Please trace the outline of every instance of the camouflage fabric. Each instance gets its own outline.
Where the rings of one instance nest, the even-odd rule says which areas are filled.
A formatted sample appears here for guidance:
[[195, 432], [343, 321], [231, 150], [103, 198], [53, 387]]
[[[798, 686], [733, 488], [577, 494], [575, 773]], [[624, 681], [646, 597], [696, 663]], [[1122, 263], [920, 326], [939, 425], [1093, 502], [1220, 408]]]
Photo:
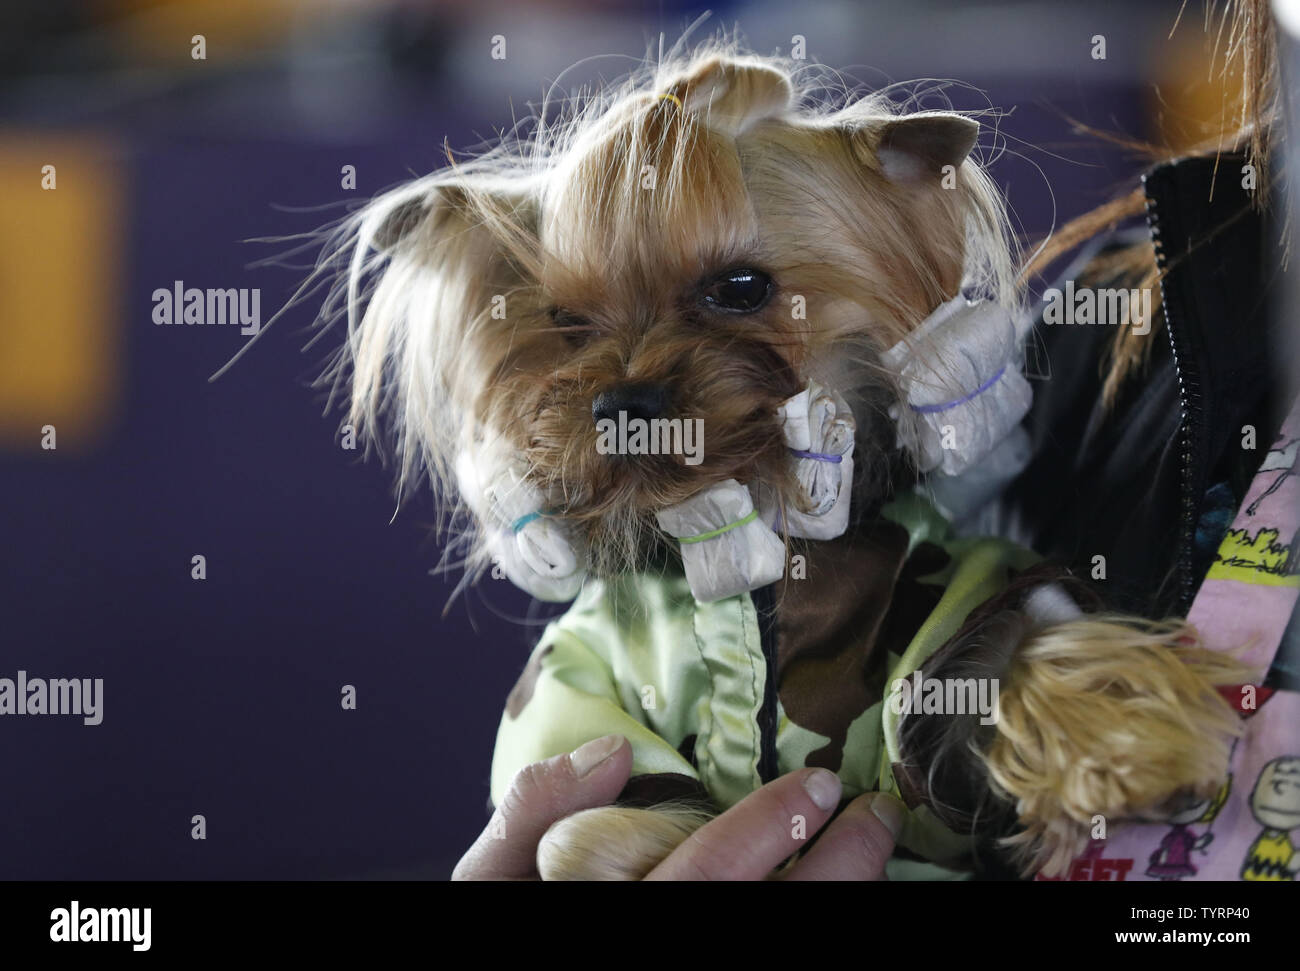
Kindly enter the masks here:
[[[762, 725], [774, 706], [764, 703], [768, 668], [754, 595], [745, 594], [706, 604], [694, 600], [680, 571], [589, 582], [568, 612], [547, 627], [510, 697], [500, 725], [492, 770], [492, 799], [499, 802], [513, 775], [526, 764], [567, 751], [606, 733], [626, 735], [634, 751], [634, 775], [623, 800], [643, 805], [678, 796], [705, 795], [719, 808], [728, 808], [761, 785]], [[888, 684], [911, 673], [954, 635], [973, 609], [1003, 589], [1014, 574], [1036, 563], [1035, 555], [998, 539], [956, 539], [943, 518], [919, 495], [907, 495], [884, 507], [882, 517], [835, 540], [793, 549], [787, 575], [773, 590], [776, 683], [774, 724], [777, 775], [806, 766], [828, 767], [842, 778], [845, 799], [879, 788], [898, 793], [891, 766], [896, 758], [896, 716], [884, 701]], [[910, 810], [888, 871], [891, 878], [960, 878], [971, 848], [970, 838], [949, 832], [923, 805]]]

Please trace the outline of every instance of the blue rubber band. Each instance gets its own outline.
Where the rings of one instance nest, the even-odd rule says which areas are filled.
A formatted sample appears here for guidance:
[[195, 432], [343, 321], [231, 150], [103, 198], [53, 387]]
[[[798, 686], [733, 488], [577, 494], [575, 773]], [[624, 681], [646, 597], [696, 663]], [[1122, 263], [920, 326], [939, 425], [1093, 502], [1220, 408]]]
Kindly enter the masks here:
[[543, 516], [542, 511], [533, 511], [519, 518], [512, 523], [510, 528], [513, 533], [518, 533], [533, 521]]
[[820, 453], [802, 450], [790, 449], [790, 452], [796, 457], [834, 464], [841, 464], [843, 459], [843, 455], [836, 455], [824, 453]]
[[930, 405], [914, 405], [910, 406], [913, 411], [922, 414], [928, 414], [946, 411], [968, 402], [980, 394], [988, 390], [998, 382], [1005, 372], [1005, 364], [992, 378], [973, 391], [961, 398], [948, 402]]

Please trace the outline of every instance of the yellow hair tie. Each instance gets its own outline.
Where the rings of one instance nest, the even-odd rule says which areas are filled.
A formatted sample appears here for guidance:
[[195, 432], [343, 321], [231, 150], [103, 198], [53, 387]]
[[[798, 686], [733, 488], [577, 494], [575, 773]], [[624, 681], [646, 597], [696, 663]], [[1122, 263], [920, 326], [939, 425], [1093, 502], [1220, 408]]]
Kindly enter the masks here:
[[679, 109], [683, 108], [682, 102], [678, 96], [670, 93], [667, 93], [658, 95], [658, 100], [665, 100], [665, 99], [673, 101]]

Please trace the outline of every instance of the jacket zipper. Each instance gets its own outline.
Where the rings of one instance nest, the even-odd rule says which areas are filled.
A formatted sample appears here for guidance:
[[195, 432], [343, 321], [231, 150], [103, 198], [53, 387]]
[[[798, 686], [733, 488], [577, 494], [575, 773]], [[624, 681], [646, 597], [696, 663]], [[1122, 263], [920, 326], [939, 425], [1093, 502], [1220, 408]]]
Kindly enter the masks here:
[[775, 608], [774, 585], [768, 585], [752, 591], [751, 598], [757, 614], [761, 646], [765, 662], [765, 674], [763, 698], [758, 717], [758, 726], [760, 734], [760, 747], [757, 769], [761, 782], [765, 784], [775, 779], [779, 773], [776, 740], [778, 724], [777, 651], [775, 631]]
[[1165, 285], [1168, 260], [1161, 229], [1159, 206], [1149, 193], [1145, 204], [1148, 226], [1155, 254], [1166, 330], [1170, 341], [1174, 366], [1178, 381], [1180, 399], [1181, 497], [1180, 545], [1178, 564], [1179, 599], [1183, 614], [1190, 609], [1194, 587], [1193, 564], [1197, 502], [1195, 479], [1202, 444], [1195, 432], [1203, 420], [1203, 400], [1200, 379], [1194, 368], [1190, 334], [1180, 331], [1177, 322], [1182, 319], [1178, 312], [1175, 289]]

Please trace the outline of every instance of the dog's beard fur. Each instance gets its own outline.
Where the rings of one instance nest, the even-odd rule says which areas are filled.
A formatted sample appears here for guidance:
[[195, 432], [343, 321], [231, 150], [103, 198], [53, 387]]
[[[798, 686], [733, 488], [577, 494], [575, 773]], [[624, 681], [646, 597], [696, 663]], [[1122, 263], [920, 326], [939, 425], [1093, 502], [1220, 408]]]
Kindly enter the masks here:
[[[658, 510], [678, 504], [705, 487], [732, 477], [744, 482], [764, 481], [784, 491], [789, 461], [775, 413], [782, 402], [800, 389], [797, 373], [778, 346], [759, 337], [704, 338], [689, 324], [665, 325], [650, 332], [629, 368], [617, 338], [576, 358], [550, 376], [533, 407], [522, 416], [520, 450], [535, 481], [547, 495], [554, 497], [569, 522], [583, 533], [587, 549], [610, 551], [600, 571], [615, 570], [645, 556], [657, 533], [642, 528]], [[668, 387], [671, 419], [697, 423], [702, 435], [699, 464], [688, 464], [684, 454], [599, 454], [591, 403], [596, 394], [630, 377]]]
[[[710, 485], [729, 479], [768, 487], [787, 504], [799, 503], [793, 467], [778, 416], [779, 407], [806, 384], [806, 337], [778, 320], [764, 333], [762, 320], [753, 318], [701, 335], [698, 321], [672, 321], [651, 326], [633, 349], [627, 334], [618, 332], [582, 346], [563, 347], [551, 367], [528, 371], [511, 355], [479, 398], [485, 425], [509, 429], [505, 437], [552, 508], [561, 514], [592, 557], [591, 572], [607, 576], [658, 558], [659, 545], [676, 546], [655, 527], [654, 512], [682, 502]], [[866, 358], [858, 367], [838, 367], [840, 384], [857, 420], [854, 498], [855, 519], [874, 510], [911, 466], [895, 444], [897, 433], [889, 409], [898, 394], [883, 370], [869, 363], [873, 350], [845, 345], [840, 360], [847, 361], [856, 350]], [[628, 379], [662, 384], [670, 388], [670, 418], [700, 422], [702, 445], [699, 464], [688, 464], [683, 454], [600, 454], [591, 402], [604, 389]]]
[[[888, 410], [898, 399], [894, 376], [878, 366], [879, 357], [965, 282], [1005, 302], [1012, 292], [1001, 204], [983, 172], [965, 158], [970, 146], [950, 121], [904, 127], [877, 101], [859, 101], [834, 113], [794, 107], [793, 75], [776, 61], [737, 58], [724, 51], [660, 69], [665, 76], [633, 86], [582, 114], [525, 165], [489, 158], [436, 176], [377, 201], [358, 225], [359, 251], [378, 247], [378, 281], [364, 319], [353, 318], [343, 368], [353, 371], [353, 421], [373, 430], [385, 409], [395, 418], [404, 476], [424, 464], [445, 484], [456, 451], [489, 441], [508, 450], [590, 553], [593, 573], [613, 573], [643, 565], [662, 541], [654, 513], [727, 478], [766, 486], [789, 504], [797, 493], [777, 409], [812, 378], [847, 397], [858, 424], [854, 506], [860, 515], [883, 499], [902, 464]], [[666, 388], [670, 405], [663, 418], [703, 421], [703, 461], [689, 466], [682, 455], [608, 455], [599, 453], [591, 402], [602, 391], [624, 382], [652, 382]], [[774, 282], [768, 303], [752, 314], [721, 313], [701, 302], [702, 287], [737, 266], [762, 269]], [[950, 188], [938, 183], [945, 150], [960, 175]], [[353, 260], [351, 305], [369, 259]]]
[[[501, 393], [496, 400], [516, 410], [517, 445], [536, 483], [552, 500], [593, 556], [593, 572], [609, 575], [658, 557], [655, 548], [666, 540], [652, 525], [655, 511], [680, 503], [710, 485], [729, 479], [766, 486], [791, 505], [798, 502], [790, 458], [777, 416], [777, 408], [804, 384], [780, 347], [754, 337], [732, 341], [704, 341], [689, 332], [676, 340], [656, 339], [649, 344], [655, 353], [638, 359], [637, 377], [672, 381], [672, 415], [686, 421], [700, 419], [703, 437], [702, 462], [691, 466], [681, 454], [600, 455], [591, 410], [593, 396], [623, 377], [623, 368], [580, 359], [536, 382], [534, 395]], [[895, 428], [887, 410], [894, 391], [883, 383], [856, 388], [854, 413], [859, 415], [854, 510], [866, 512], [890, 491], [906, 461], [894, 446]]]

